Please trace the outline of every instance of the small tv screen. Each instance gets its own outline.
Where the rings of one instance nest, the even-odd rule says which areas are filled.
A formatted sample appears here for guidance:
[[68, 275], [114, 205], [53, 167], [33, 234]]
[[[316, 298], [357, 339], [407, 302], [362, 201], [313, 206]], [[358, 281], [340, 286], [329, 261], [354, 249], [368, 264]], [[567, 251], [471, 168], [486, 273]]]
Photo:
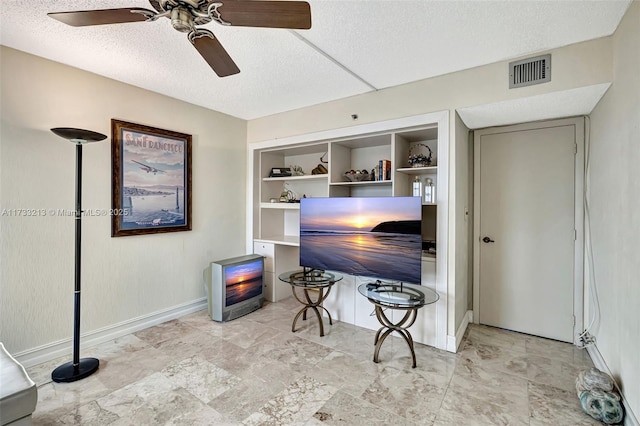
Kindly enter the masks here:
[[263, 263], [261, 258], [250, 262], [234, 265], [226, 266], [224, 270], [226, 305], [227, 307], [262, 294], [262, 281]]
[[417, 284], [421, 283], [421, 259], [422, 253], [421, 220], [421, 197], [329, 197], [327, 198], [302, 198], [300, 208], [300, 265], [311, 268], [336, 271], [356, 275]]

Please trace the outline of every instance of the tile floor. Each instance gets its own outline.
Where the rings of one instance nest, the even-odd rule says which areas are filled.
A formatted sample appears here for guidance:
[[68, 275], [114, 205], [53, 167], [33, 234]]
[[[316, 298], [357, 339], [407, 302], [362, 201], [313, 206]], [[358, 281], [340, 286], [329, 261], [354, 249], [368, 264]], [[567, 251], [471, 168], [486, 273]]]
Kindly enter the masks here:
[[82, 381], [68, 384], [52, 383], [49, 376], [54, 367], [70, 359], [64, 358], [29, 368], [28, 372], [38, 385], [38, 404], [32, 420], [35, 425], [372, 425], [599, 425], [582, 412], [573, 386], [578, 372], [593, 365], [587, 353], [568, 344], [483, 326], [470, 325], [459, 352], [454, 354], [416, 343], [417, 368], [412, 369], [408, 348], [401, 338], [388, 338], [382, 347], [379, 364], [372, 363], [374, 331], [343, 323], [325, 324], [326, 336], [319, 337], [315, 318], [310, 318], [298, 332], [291, 333], [291, 322], [299, 307], [292, 297], [227, 323], [215, 323], [202, 311], [82, 351], [81, 356], [100, 358], [100, 370]]

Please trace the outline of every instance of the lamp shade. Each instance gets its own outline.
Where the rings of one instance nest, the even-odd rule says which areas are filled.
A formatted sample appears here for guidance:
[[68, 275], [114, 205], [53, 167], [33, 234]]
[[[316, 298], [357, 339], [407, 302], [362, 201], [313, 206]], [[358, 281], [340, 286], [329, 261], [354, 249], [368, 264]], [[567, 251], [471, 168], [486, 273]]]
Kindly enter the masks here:
[[73, 128], [58, 127], [60, 128], [52, 128], [51, 131], [55, 134], [61, 137], [69, 140], [75, 143], [81, 144], [86, 143], [97, 142], [103, 140], [107, 138], [107, 136], [99, 133], [88, 130]]

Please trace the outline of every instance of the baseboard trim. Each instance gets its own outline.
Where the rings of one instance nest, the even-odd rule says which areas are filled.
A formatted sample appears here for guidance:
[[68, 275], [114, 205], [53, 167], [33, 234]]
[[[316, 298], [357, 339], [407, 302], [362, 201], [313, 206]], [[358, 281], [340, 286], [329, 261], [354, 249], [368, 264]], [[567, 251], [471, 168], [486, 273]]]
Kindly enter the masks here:
[[468, 325], [472, 322], [473, 318], [473, 310], [468, 310], [464, 316], [461, 324], [457, 331], [455, 336], [447, 335], [447, 346], [446, 351], [455, 353], [457, 352], [462, 341]]
[[[608, 374], [612, 377], [614, 377], [608, 367], [604, 359], [598, 349], [596, 345], [588, 346], [587, 350], [593, 362], [595, 367], [604, 372]], [[621, 396], [625, 410], [625, 415], [624, 426], [640, 426], [640, 424], [634, 413], [633, 413], [629, 407], [628, 401], [625, 399], [624, 395], [620, 390], [618, 383], [614, 383], [617, 389]]]
[[[203, 297], [186, 303], [118, 323], [85, 333], [81, 335], [81, 348], [91, 347], [140, 330], [202, 310], [207, 308], [207, 298]], [[49, 361], [59, 357], [72, 354], [73, 346], [72, 338], [68, 338], [17, 353], [13, 355], [23, 366], [29, 367]]]

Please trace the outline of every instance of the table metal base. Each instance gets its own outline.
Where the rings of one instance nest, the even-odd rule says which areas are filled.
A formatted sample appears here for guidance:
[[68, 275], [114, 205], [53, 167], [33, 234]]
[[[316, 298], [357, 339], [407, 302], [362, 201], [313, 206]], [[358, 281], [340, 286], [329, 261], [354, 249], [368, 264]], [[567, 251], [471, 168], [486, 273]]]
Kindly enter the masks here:
[[404, 308], [391, 308], [397, 310], [406, 310], [406, 313], [400, 321], [394, 324], [391, 320], [388, 319], [384, 312], [384, 307], [378, 304], [375, 304], [375, 309], [376, 317], [382, 325], [376, 333], [374, 342], [375, 348], [373, 360], [375, 363], [379, 363], [379, 352], [383, 342], [393, 331], [398, 332], [404, 339], [409, 346], [412, 358], [412, 367], [416, 368], [416, 359], [413, 340], [408, 328], [412, 326], [416, 319], [417, 315], [418, 307]]
[[[324, 288], [315, 288], [311, 289], [303, 288], [304, 300], [301, 299], [296, 292], [296, 287], [292, 285], [292, 293], [297, 300], [305, 306], [298, 312], [293, 321], [292, 326], [292, 332], [296, 332], [296, 323], [300, 316], [303, 316], [303, 320], [306, 320], [306, 313], [310, 308], [315, 313], [319, 323], [320, 333], [320, 337], [324, 336], [324, 327], [321, 313], [318, 308], [324, 310], [328, 316], [330, 325], [332, 325], [332, 318], [328, 310], [322, 306], [322, 302], [326, 299], [330, 292], [331, 287], [327, 287], [326, 293], [324, 292]], [[310, 290], [319, 293], [315, 302], [309, 294]]]

